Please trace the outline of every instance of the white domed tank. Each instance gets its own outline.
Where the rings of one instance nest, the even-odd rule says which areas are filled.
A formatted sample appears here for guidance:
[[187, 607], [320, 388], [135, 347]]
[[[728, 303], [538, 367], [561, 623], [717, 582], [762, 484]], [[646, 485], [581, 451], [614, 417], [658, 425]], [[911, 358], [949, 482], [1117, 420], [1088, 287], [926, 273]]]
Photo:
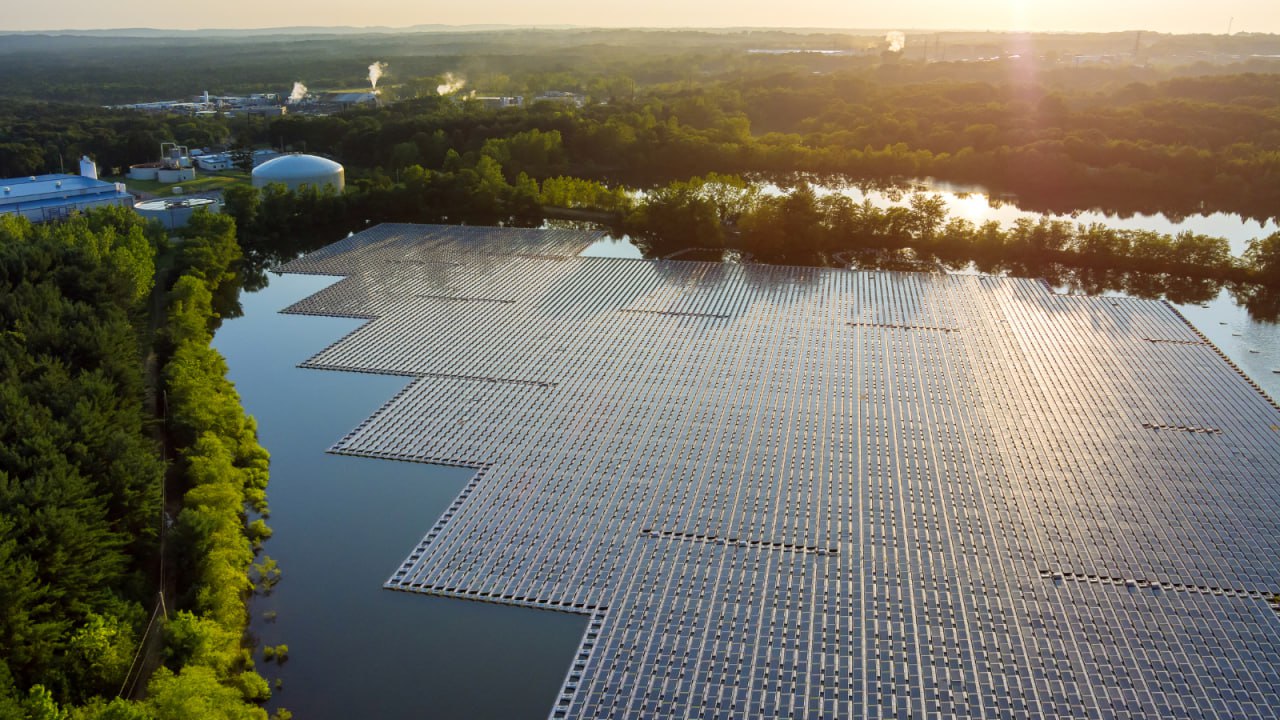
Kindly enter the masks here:
[[319, 189], [329, 185], [340, 193], [344, 187], [344, 169], [341, 164], [325, 158], [304, 154], [288, 154], [271, 159], [254, 168], [252, 172], [252, 183], [254, 187], [261, 188], [272, 183], [284, 184], [291, 190], [295, 190], [304, 185], [310, 185]]

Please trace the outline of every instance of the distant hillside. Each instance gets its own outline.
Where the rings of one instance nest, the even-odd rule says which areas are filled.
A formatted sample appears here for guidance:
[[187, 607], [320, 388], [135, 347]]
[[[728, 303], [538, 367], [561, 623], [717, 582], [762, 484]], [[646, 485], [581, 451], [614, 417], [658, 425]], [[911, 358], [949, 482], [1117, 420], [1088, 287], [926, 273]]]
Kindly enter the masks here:
[[0, 35], [102, 37], [109, 38], [183, 38], [200, 37], [223, 38], [275, 36], [288, 35], [344, 35], [422, 33], [479, 32], [536, 28], [558, 30], [576, 27], [569, 25], [537, 25], [480, 24], [462, 25], [425, 24], [406, 27], [372, 26], [358, 27], [304, 26], [240, 29], [229, 28], [183, 29], [146, 28], [84, 29], [56, 29], [36, 31], [0, 31]]

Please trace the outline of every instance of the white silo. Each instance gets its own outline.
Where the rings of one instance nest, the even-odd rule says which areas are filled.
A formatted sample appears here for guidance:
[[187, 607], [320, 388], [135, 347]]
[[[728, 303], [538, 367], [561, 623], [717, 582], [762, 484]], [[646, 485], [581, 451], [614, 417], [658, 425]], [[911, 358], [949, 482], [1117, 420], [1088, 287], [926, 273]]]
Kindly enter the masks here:
[[334, 161], [312, 155], [300, 154], [292, 154], [270, 159], [252, 170], [252, 185], [260, 188], [272, 183], [284, 184], [291, 190], [295, 190], [304, 185], [309, 185], [320, 189], [327, 185], [339, 192], [343, 190], [345, 183], [345, 172], [342, 165]]

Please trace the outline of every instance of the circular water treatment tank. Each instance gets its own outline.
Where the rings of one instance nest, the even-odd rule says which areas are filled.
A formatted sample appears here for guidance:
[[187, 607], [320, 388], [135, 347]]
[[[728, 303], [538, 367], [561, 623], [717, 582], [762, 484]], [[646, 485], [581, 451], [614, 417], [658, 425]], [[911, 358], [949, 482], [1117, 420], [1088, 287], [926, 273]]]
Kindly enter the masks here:
[[272, 183], [284, 184], [291, 190], [295, 190], [304, 185], [310, 185], [321, 189], [327, 184], [340, 192], [344, 187], [344, 168], [340, 163], [312, 155], [292, 154], [274, 158], [252, 169], [252, 185], [260, 188]]
[[145, 201], [135, 205], [135, 211], [144, 218], [150, 220], [157, 220], [168, 229], [172, 230], [186, 225], [195, 211], [203, 209], [213, 213], [219, 213], [221, 209], [216, 200], [208, 198], [185, 198], [181, 199], [160, 199]]

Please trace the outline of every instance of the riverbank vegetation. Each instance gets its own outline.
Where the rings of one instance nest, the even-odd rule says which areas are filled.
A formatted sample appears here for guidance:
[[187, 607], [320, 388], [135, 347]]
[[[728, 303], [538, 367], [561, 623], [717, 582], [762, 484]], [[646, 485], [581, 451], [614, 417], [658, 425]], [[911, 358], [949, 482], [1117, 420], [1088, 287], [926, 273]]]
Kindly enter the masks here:
[[[245, 415], [234, 387], [226, 377], [226, 362], [210, 344], [218, 316], [214, 310], [214, 297], [234, 286], [234, 264], [241, 258], [230, 217], [198, 213], [184, 230], [178, 262], [182, 272], [169, 294], [168, 312], [163, 335], [164, 376], [170, 437], [176, 449], [184, 499], [173, 533], [173, 545], [185, 561], [177, 568], [182, 607], [166, 626], [168, 659], [179, 671], [160, 668], [153, 680], [170, 697], [201, 697], [211, 678], [240, 692], [238, 704], [266, 701], [271, 696], [267, 681], [254, 671], [252, 659], [242, 640], [248, 621], [245, 599], [255, 589], [249, 575], [255, 556], [245, 508], [265, 515], [269, 455], [257, 442], [255, 423]], [[255, 706], [244, 706], [246, 716], [266, 715]]]
[[1046, 216], [1019, 219], [1006, 227], [993, 221], [977, 224], [956, 216], [941, 197], [924, 192], [903, 195], [901, 204], [880, 205], [857, 201], [833, 188], [815, 189], [802, 180], [788, 189], [751, 183], [736, 175], [711, 174], [668, 183], [641, 193], [629, 193], [586, 179], [554, 176], [539, 183], [521, 171], [513, 184], [491, 150], [467, 157], [453, 157], [445, 170], [434, 171], [413, 165], [404, 170], [400, 183], [389, 179], [358, 185], [341, 194], [307, 187], [292, 193], [282, 186], [228, 191], [226, 211], [235, 218], [249, 259], [246, 283], [252, 287], [262, 282], [253, 275], [267, 265], [378, 222], [450, 222], [536, 226], [566, 207], [633, 237], [655, 258], [690, 248], [728, 249], [765, 263], [871, 266], [936, 271], [972, 266], [979, 271], [1038, 276], [1077, 272], [1093, 280], [1125, 278], [1138, 294], [1150, 295], [1155, 288], [1166, 287], [1178, 298], [1201, 302], [1227, 285], [1260, 317], [1273, 318], [1274, 298], [1280, 291], [1280, 239], [1275, 235], [1255, 239], [1248, 253], [1234, 258], [1227, 239], [1189, 232], [1173, 234], [1115, 228], [1095, 223], [1081, 224]]
[[[0, 718], [172, 720], [191, 718], [267, 718], [259, 703], [270, 695], [266, 680], [256, 674], [244, 640], [253, 551], [246, 509], [264, 514], [268, 458], [225, 375], [225, 364], [209, 344], [216, 319], [213, 302], [233, 274], [239, 255], [230, 218], [198, 217], [175, 251], [160, 232], [127, 210], [111, 208], [56, 224], [35, 226], [11, 216], [0, 217]], [[183, 498], [172, 530], [166, 530], [161, 496], [166, 483]], [[156, 285], [156, 252], [177, 280], [171, 289]], [[156, 324], [149, 310], [157, 295], [169, 299], [164, 323]], [[158, 350], [163, 370], [145, 373], [152, 350]], [[166, 478], [165, 447], [177, 457]], [[147, 676], [163, 647], [163, 665]], [[148, 387], [149, 378], [163, 378], [163, 386]]]

